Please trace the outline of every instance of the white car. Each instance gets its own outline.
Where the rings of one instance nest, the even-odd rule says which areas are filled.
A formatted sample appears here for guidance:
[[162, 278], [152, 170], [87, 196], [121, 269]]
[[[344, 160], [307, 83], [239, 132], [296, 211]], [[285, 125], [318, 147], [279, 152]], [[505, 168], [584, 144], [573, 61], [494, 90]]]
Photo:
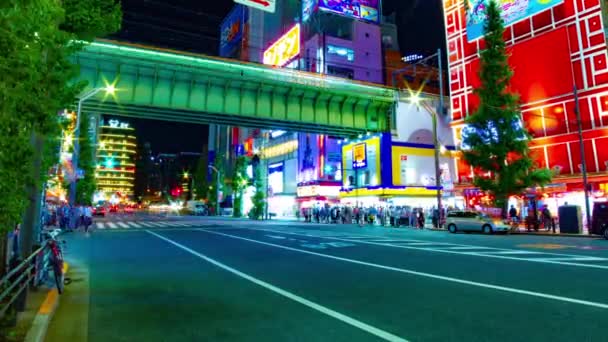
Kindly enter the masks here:
[[459, 231], [470, 232], [472, 231], [490, 234], [497, 232], [509, 232], [510, 228], [508, 225], [499, 220], [494, 220], [484, 213], [472, 211], [452, 211], [447, 214], [446, 224], [448, 231], [452, 233], [455, 233]]

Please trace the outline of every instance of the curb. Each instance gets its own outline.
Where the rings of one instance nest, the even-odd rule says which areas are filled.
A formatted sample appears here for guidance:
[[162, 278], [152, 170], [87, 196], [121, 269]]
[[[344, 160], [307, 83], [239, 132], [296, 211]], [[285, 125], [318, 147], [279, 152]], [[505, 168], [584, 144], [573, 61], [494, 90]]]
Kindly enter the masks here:
[[[40, 307], [28, 332], [23, 342], [44, 342], [48, 328], [51, 321], [59, 305], [59, 300], [60, 296], [56, 288], [49, 290], [45, 299]], [[65, 274], [69, 268], [68, 264], [64, 262], [63, 270]]]

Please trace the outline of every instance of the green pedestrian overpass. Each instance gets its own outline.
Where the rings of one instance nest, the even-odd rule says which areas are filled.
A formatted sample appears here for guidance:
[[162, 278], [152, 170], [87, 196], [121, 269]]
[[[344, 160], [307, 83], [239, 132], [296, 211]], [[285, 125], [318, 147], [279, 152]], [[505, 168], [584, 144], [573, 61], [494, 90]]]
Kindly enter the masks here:
[[396, 99], [396, 92], [389, 88], [312, 73], [277, 68], [256, 64], [106, 40], [97, 40], [73, 57], [75, 62], [80, 66], [80, 80], [88, 81], [88, 90], [114, 85], [116, 91], [113, 95], [101, 92], [96, 96], [83, 102], [83, 110], [94, 113], [199, 124], [215, 123], [228, 125], [280, 129], [307, 132], [316, 132], [344, 136], [370, 131], [386, 131], [390, 129], [390, 116], [393, 111]]

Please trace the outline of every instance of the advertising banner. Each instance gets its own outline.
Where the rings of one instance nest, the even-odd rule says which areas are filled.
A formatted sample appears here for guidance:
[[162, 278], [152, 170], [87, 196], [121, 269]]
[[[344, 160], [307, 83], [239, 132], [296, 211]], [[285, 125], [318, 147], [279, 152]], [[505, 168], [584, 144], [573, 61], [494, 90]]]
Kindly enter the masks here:
[[219, 54], [222, 57], [231, 57], [233, 52], [240, 44], [243, 38], [244, 27], [247, 20], [247, 16], [248, 12], [244, 6], [240, 5], [236, 5], [223, 21], [221, 25], [220, 49]]
[[302, 22], [305, 23], [317, 9], [317, 0], [302, 0]]
[[366, 145], [365, 143], [361, 143], [353, 146], [353, 163], [352, 165], [353, 169], [357, 169], [366, 168], [367, 166], [367, 156]]
[[[502, 13], [501, 15], [504, 21], [505, 26], [507, 26], [564, 2], [564, 0], [498, 0]], [[486, 19], [486, 7], [490, 0], [468, 0], [468, 9], [466, 17], [468, 41], [472, 41], [483, 36], [484, 26]]]
[[287, 64], [300, 54], [300, 25], [296, 24], [286, 33], [278, 39], [267, 49], [265, 51], [263, 55], [263, 64], [281, 67]]
[[321, 10], [333, 12], [346, 16], [373, 22], [379, 22], [379, 6], [380, 0], [319, 0], [318, 5]]
[[247, 6], [253, 8], [259, 9], [267, 12], [274, 13], [276, 8], [276, 0], [233, 0], [237, 3], [239, 3]]

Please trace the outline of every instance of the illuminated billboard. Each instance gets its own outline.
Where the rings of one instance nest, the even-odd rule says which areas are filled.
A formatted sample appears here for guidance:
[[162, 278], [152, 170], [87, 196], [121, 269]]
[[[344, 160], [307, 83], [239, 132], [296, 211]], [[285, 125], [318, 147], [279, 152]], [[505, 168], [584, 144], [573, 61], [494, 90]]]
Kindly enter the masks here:
[[361, 143], [353, 146], [353, 161], [352, 165], [353, 169], [357, 169], [366, 168], [367, 166], [367, 146], [365, 143]]
[[263, 58], [263, 64], [282, 67], [290, 62], [300, 54], [300, 25], [298, 23], [276, 41], [267, 49], [264, 51]]
[[302, 0], [302, 22], [306, 22], [316, 10], [317, 8], [317, 0]]
[[[504, 21], [505, 26], [507, 26], [564, 2], [564, 0], [499, 0], [498, 2], [501, 9], [501, 15]], [[490, 0], [468, 0], [468, 9], [466, 19], [467, 34], [469, 41], [477, 39], [483, 36], [484, 26], [486, 19], [486, 7]]]
[[380, 0], [319, 0], [318, 6], [321, 10], [333, 12], [346, 16], [374, 22], [379, 22], [379, 4]]
[[232, 53], [239, 47], [243, 38], [244, 26], [248, 19], [248, 11], [244, 6], [236, 5], [223, 21], [220, 29], [221, 33], [220, 42], [220, 57], [231, 57]]

